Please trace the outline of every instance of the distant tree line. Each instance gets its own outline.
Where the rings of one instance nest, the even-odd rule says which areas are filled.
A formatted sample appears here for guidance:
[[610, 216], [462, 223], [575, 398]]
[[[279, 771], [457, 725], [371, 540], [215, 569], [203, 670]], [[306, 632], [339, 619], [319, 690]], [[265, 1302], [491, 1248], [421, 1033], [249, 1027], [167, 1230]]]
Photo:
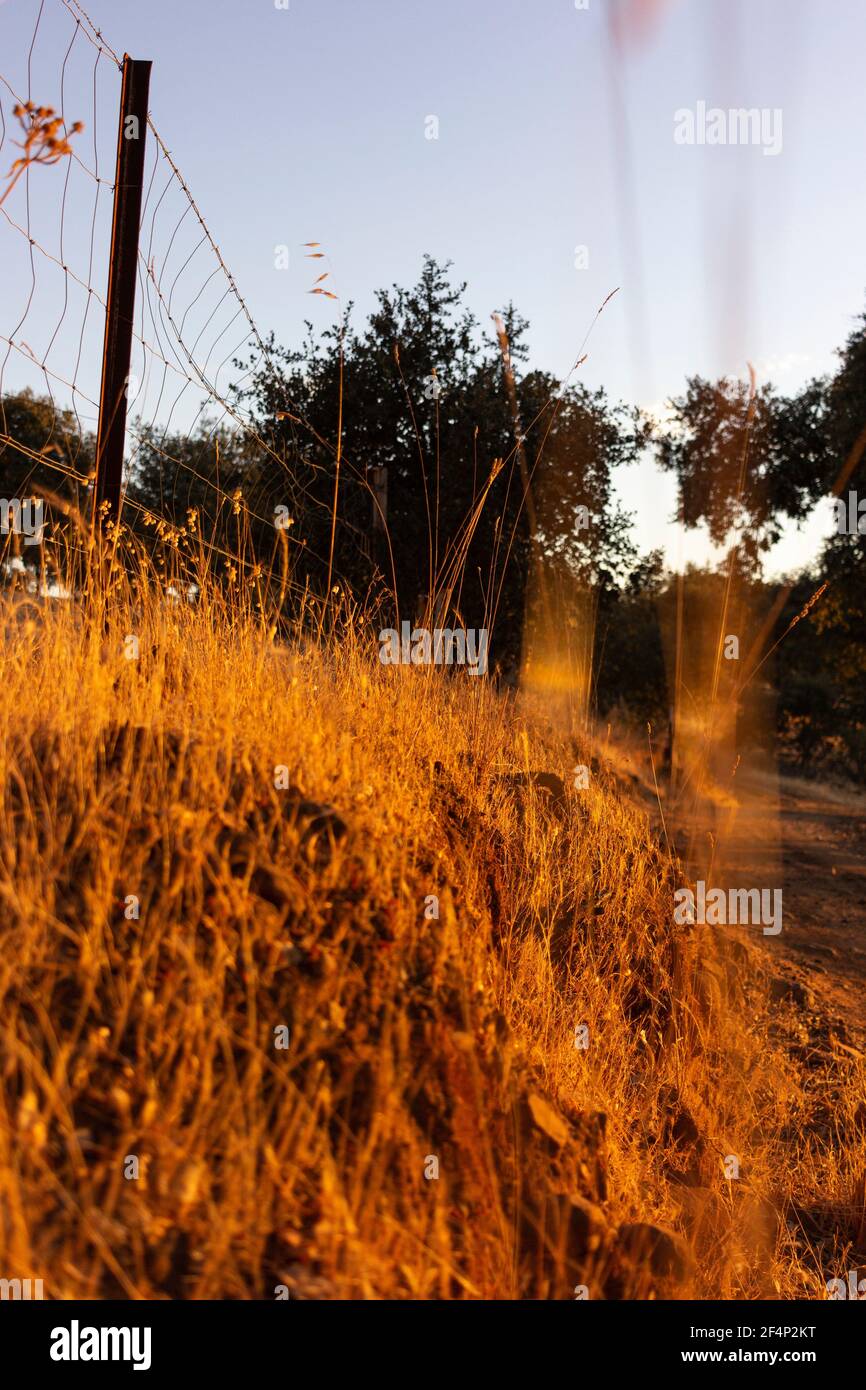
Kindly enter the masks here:
[[[866, 500], [866, 315], [859, 319], [839, 355], [838, 371], [786, 396], [769, 384], [751, 393], [743, 382], [690, 378], [663, 428], [573, 378], [565, 384], [528, 364], [527, 324], [509, 304], [499, 326], [481, 326], [465, 306], [465, 285], [452, 283], [449, 267], [426, 257], [416, 286], [381, 290], [363, 328], [353, 326], [351, 305], [337, 324], [317, 334], [309, 322], [303, 346], [289, 350], [270, 340], [267, 361], [236, 363], [242, 386], [230, 398], [253, 427], [201, 417], [191, 435], [138, 421], [127, 471], [127, 522], [146, 543], [157, 543], [142, 519], [146, 511], [181, 529], [195, 511], [198, 530], [227, 569], [238, 544], [241, 510], [249, 554], [267, 568], [285, 542], [293, 584], [323, 598], [329, 585], [364, 600], [393, 589], [384, 605], [415, 621], [432, 592], [450, 597], [449, 613], [467, 627], [491, 626], [490, 669], [513, 674], [520, 660], [527, 598], [535, 566], [591, 590], [595, 608], [592, 700], [601, 714], [618, 705], [638, 718], [665, 718], [671, 697], [666, 644], [676, 584], [658, 554], [638, 555], [627, 516], [614, 496], [615, 473], [650, 450], [678, 480], [680, 518], [687, 528], [705, 524], [715, 543], [737, 542], [714, 582], [731, 566], [756, 605], [777, 610], [768, 644], [791, 627], [772, 659], [784, 747], [803, 765], [825, 763], [862, 774], [866, 767], [866, 593], [863, 581], [864, 534], [835, 534], [789, 586], [767, 585], [761, 562], [787, 521], [802, 521], [822, 497], [854, 491]], [[43, 491], [87, 510], [94, 441], [70, 411], [23, 392], [2, 400], [0, 428], [24, 448], [0, 445], [1, 492], [8, 497]], [[790, 626], [816, 590], [827, 588], [803, 620]], [[387, 511], [387, 535], [376, 519]]]

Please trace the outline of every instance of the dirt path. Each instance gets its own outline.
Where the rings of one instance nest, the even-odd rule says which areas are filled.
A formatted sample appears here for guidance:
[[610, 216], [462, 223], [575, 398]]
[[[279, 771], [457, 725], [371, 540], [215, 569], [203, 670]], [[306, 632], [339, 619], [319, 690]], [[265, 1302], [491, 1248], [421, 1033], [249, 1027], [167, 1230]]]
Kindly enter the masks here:
[[800, 980], [811, 990], [822, 1013], [839, 1015], [853, 1033], [861, 1037], [866, 1029], [866, 796], [796, 779], [781, 779], [779, 801], [783, 848], [784, 926], [776, 948]]
[[[779, 776], [774, 770], [748, 771], [740, 767], [731, 784], [731, 797], [701, 798], [699, 811], [680, 812], [662, 796], [668, 833], [691, 878], [726, 887], [781, 887], [783, 892], [783, 927], [779, 936], [764, 936], [759, 927], [745, 928], [767, 953], [777, 998], [788, 998], [820, 1019], [842, 1042], [866, 1051], [866, 794], [800, 778]], [[631, 779], [655, 825], [660, 828], [659, 811], [650, 777], [632, 765], [640, 780]]]

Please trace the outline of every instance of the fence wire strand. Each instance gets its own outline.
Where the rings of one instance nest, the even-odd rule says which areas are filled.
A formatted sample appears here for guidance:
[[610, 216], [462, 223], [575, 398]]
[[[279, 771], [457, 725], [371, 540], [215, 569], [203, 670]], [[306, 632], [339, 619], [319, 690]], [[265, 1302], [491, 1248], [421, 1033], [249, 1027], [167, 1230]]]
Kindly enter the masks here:
[[[64, 166], [49, 187], [46, 171], [29, 160], [20, 177], [20, 189], [0, 187], [0, 228], [18, 240], [23, 300], [7, 332], [0, 333], [0, 469], [7, 453], [53, 468], [79, 486], [92, 489], [93, 469], [87, 462], [97, 416], [114, 184], [106, 175], [116, 127], [122, 59], [78, 0], [40, 0], [26, 56], [25, 98], [9, 75], [0, 72], [0, 161], [22, 144], [12, 138], [16, 118], [27, 140], [48, 96], [40, 88], [36, 68], [47, 32], [61, 40], [56, 107], [65, 144]], [[248, 518], [273, 527], [274, 520], [257, 509], [264, 492], [280, 485], [289, 512], [302, 505], [328, 512], [287, 457], [300, 458], [298, 427], [333, 457], [336, 447], [316, 432], [287, 397], [285, 382], [194, 195], [149, 112], [147, 150], [128, 402], [124, 511], [146, 512], [133, 487], [141, 459], [160, 460], [160, 501], [179, 506], [185, 477], [188, 500], [205, 488], [216, 510], [238, 507], [239, 490], [224, 488], [212, 457], [229, 438], [261, 465], [241, 503]], [[12, 363], [31, 389], [34, 371], [51, 406], [52, 420], [39, 450], [9, 432], [6, 407], [25, 387], [6, 385]], [[242, 389], [264, 372], [287, 415], [284, 439], [269, 441], [245, 401]], [[356, 468], [343, 454], [342, 466], [366, 488], [366, 470]], [[303, 469], [308, 473], [328, 471], [304, 452]], [[69, 461], [47, 453], [62, 435]], [[299, 535], [284, 531], [289, 546], [306, 548]], [[56, 221], [56, 234], [43, 230], [49, 216]], [[230, 364], [243, 374], [225, 383]], [[360, 540], [362, 533], [347, 520], [346, 531]], [[44, 335], [45, 351], [37, 351], [36, 331]], [[84, 119], [86, 143], [75, 124]], [[68, 39], [58, 26], [69, 23]]]

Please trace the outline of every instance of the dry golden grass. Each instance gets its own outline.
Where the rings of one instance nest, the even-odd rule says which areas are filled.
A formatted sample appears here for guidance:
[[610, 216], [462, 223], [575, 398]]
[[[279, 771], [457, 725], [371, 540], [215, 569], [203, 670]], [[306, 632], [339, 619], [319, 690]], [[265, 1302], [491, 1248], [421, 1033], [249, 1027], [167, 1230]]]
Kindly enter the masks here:
[[[275, 645], [252, 612], [204, 592], [197, 606], [167, 604], [142, 583], [100, 619], [70, 604], [9, 608], [2, 617], [2, 801], [0, 1003], [0, 1275], [43, 1278], [47, 1297], [273, 1298], [280, 1285], [293, 1297], [444, 1298], [589, 1297], [818, 1296], [863, 1239], [864, 1136], [856, 1124], [857, 1078], [834, 1072], [811, 1096], [769, 1026], [754, 950], [671, 922], [676, 873], [607, 764], [596, 765], [588, 791], [572, 788], [572, 767], [593, 757], [582, 740], [482, 680], [421, 668], [381, 667], [373, 632], [356, 618], [339, 623], [323, 645]], [[787, 1218], [792, 1201], [815, 1218], [810, 1250], [795, 1245]], [[816, 1107], [832, 1097], [832, 1136], [808, 1129]], [[637, 1221], [680, 1232], [654, 1249]], [[563, 797], [531, 779], [537, 771], [563, 779]], [[725, 1156], [738, 1156], [740, 1179], [726, 1180]], [[127, 635], [138, 637], [138, 659], [123, 655]]]

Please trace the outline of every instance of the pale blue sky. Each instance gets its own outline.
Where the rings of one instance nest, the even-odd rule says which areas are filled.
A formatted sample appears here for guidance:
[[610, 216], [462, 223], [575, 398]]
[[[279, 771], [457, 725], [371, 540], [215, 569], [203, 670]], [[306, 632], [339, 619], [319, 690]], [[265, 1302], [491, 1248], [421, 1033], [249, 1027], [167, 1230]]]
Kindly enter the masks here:
[[[509, 298], [530, 321], [533, 362], [566, 373], [597, 307], [612, 288], [622, 287], [593, 329], [581, 373], [587, 384], [650, 407], [682, 389], [687, 374], [745, 373], [747, 359], [786, 390], [833, 366], [833, 355], [866, 302], [863, 56], [866, 13], [862, 0], [667, 0], [642, 43], [626, 41], [616, 59], [608, 22], [613, 0], [590, 0], [586, 11], [565, 0], [295, 0], [284, 11], [268, 0], [91, 0], [84, 6], [116, 51], [154, 59], [150, 109], [261, 329], [293, 344], [306, 316], [324, 325], [334, 306], [306, 293], [323, 263], [304, 260], [300, 243], [316, 239], [328, 251], [332, 282], [364, 314], [382, 284], [415, 280], [424, 251], [455, 262], [455, 274], [469, 282], [468, 302], [482, 321]], [[674, 112], [698, 104], [782, 110], [782, 150], [773, 157], [757, 145], [683, 146], [674, 142]], [[642, 464], [619, 484], [642, 544], [665, 542], [671, 559], [705, 553], [699, 536], [675, 537], [672, 482]], [[75, 25], [61, 0], [45, 0], [31, 71], [32, 96], [59, 106], [58, 73]], [[92, 187], [83, 175], [67, 194], [64, 260], [101, 287], [107, 195], [98, 207], [94, 269], [88, 273]], [[0, 72], [26, 96], [27, 51], [41, 0], [0, 0]], [[31, 281], [25, 246], [0, 217], [0, 331], [10, 336], [27, 302]], [[67, 64], [65, 116], [84, 119], [91, 165], [93, 50], [78, 39]], [[43, 264], [28, 316], [18, 335], [41, 361], [56, 323], [58, 285]], [[58, 170], [35, 170], [30, 182], [34, 234], [58, 255]], [[112, 180], [117, 75], [103, 63], [97, 75], [98, 143], [104, 176]], [[773, 557], [773, 568], [805, 559], [831, 527], [828, 512], [789, 537]], [[61, 375], [72, 375], [75, 355], [64, 324], [47, 361]], [[92, 379], [93, 340], [99, 347], [99, 306], [92, 306], [87, 351], [75, 380]], [[36, 371], [12, 351], [5, 384], [19, 385]], [[23, 185], [5, 203], [11, 217], [23, 222]], [[274, 247], [289, 246], [289, 270], [274, 269]], [[589, 268], [575, 269], [576, 246], [588, 247]], [[438, 117], [438, 139], [425, 139], [425, 121]]]

